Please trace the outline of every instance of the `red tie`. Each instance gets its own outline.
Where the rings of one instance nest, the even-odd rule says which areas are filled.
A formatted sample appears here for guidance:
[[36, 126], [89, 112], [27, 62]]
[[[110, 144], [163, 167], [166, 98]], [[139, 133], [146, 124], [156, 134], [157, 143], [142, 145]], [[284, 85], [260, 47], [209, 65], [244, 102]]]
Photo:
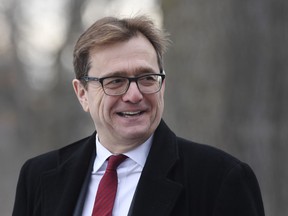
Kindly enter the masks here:
[[100, 181], [94, 205], [92, 216], [111, 216], [116, 195], [118, 183], [117, 171], [116, 170], [119, 165], [128, 157], [124, 155], [119, 155], [115, 156], [113, 155], [108, 158], [108, 164], [105, 173]]

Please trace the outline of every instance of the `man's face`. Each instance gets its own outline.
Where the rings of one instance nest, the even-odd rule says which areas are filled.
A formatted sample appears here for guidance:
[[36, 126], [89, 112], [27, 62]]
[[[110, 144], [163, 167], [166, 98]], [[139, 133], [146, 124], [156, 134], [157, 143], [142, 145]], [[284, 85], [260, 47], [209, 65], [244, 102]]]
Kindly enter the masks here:
[[[73, 83], [75, 91], [82, 106], [85, 111], [90, 113], [93, 120], [100, 140], [103, 145], [111, 151], [117, 151], [119, 152], [131, 149], [144, 142], [156, 129], [161, 119], [164, 106], [164, 84], [159, 92], [152, 94], [142, 94], [137, 87], [136, 82], [131, 82], [129, 89], [125, 94], [118, 96], [110, 96], [105, 94], [99, 82], [88, 82], [87, 89], [84, 88], [79, 81], [75, 79]], [[90, 53], [91, 61], [91, 68], [88, 74], [89, 76], [98, 78], [116, 75], [128, 77], [135, 77], [147, 73], [159, 73], [159, 69], [156, 52], [153, 46], [142, 34], [132, 38], [129, 41], [121, 42], [115, 44], [99, 47]]]

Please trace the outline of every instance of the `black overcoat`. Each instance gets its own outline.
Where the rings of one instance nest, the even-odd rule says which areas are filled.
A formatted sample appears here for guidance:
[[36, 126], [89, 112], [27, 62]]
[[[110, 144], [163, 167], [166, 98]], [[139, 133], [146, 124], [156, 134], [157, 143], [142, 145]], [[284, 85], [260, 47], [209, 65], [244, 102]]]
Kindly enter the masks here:
[[[155, 133], [153, 142], [145, 165], [140, 178], [130, 211], [130, 215], [137, 216], [264, 216], [264, 212], [260, 189], [254, 173], [248, 165], [222, 151], [206, 145], [199, 144], [177, 137], [162, 120]], [[95, 132], [93, 135], [60, 149], [39, 156], [29, 160], [22, 166], [18, 182], [13, 216], [64, 216], [81, 215], [81, 208], [85, 195], [80, 196], [83, 191], [85, 179], [90, 176], [91, 169], [95, 156]]]

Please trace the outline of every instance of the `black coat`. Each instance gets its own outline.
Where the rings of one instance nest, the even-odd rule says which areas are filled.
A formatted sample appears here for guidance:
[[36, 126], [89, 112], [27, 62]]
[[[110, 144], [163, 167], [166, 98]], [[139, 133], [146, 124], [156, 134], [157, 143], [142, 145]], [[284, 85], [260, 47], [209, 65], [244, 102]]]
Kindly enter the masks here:
[[[257, 180], [253, 172], [248, 165], [223, 152], [212, 147], [191, 142], [178, 137], [162, 121], [156, 131], [150, 152], [140, 178], [130, 211], [130, 215], [137, 216], [232, 216], [264, 216], [263, 204]], [[79, 209], [75, 212], [75, 206], [85, 198], [79, 198], [85, 177], [90, 175], [91, 169], [95, 156], [95, 132], [92, 136], [60, 149], [28, 160], [22, 167], [18, 183], [14, 207], [13, 216], [68, 216], [79, 215]]]

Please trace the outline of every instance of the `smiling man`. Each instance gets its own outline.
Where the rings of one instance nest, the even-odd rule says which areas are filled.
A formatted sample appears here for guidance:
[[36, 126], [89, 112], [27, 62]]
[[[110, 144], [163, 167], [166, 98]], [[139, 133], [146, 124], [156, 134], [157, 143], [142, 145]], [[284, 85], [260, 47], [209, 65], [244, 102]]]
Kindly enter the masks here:
[[164, 32], [156, 28], [145, 15], [133, 18], [122, 19], [106, 17], [97, 21], [81, 35], [74, 48], [74, 65], [76, 77], [72, 82], [75, 92], [84, 111], [90, 114], [95, 126], [95, 134], [62, 148], [28, 160], [21, 170], [17, 188], [13, 216], [54, 215], [65, 216], [75, 215], [92, 216], [123, 216], [127, 215], [140, 216], [245, 216], [264, 216], [263, 204], [257, 180], [251, 168], [246, 164], [220, 150], [177, 137], [162, 120], [164, 106], [165, 74], [163, 67], [163, 56], [168, 40]]

